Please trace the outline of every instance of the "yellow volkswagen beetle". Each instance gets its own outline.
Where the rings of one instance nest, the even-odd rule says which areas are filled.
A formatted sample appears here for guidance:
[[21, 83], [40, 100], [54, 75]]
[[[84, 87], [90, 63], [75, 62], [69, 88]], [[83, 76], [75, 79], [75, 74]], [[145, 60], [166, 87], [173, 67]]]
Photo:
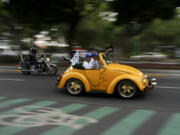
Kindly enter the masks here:
[[142, 72], [135, 68], [129, 66], [118, 64], [111, 62], [107, 54], [105, 53], [99, 53], [99, 58], [100, 68], [95, 70], [93, 69], [85, 69], [81, 66], [69, 66], [64, 73], [63, 73], [59, 76], [58, 77], [57, 82], [58, 88], [63, 88], [65, 87], [68, 92], [69, 93], [73, 95], [79, 95], [83, 93], [83, 92], [100, 91], [104, 91], [108, 94], [112, 94], [116, 92], [118, 94], [122, 97], [125, 98], [130, 98], [134, 97], [137, 93], [145, 91], [147, 89], [153, 88], [157, 83], [155, 78], [151, 79], [148, 79], [147, 75], [143, 74]]

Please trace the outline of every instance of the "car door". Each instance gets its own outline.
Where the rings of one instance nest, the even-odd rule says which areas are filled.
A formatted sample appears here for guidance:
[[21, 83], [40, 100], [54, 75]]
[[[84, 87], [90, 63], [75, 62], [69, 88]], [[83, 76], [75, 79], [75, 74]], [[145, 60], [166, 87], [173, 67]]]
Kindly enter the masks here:
[[86, 68], [85, 73], [85, 74], [87, 78], [91, 85], [96, 86], [100, 85], [100, 70], [99, 69], [95, 70], [87, 70]]

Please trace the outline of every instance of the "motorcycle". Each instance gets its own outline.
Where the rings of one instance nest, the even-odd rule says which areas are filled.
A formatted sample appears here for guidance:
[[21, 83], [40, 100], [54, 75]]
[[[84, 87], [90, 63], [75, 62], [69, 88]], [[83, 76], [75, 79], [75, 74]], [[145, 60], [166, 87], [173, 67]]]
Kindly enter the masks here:
[[23, 74], [28, 75], [32, 73], [30, 72], [36, 72], [40, 73], [47, 72], [47, 74], [52, 75], [56, 75], [57, 71], [57, 68], [55, 64], [50, 63], [50, 62], [49, 58], [46, 58], [44, 54], [38, 54], [40, 58], [40, 59], [41, 60], [37, 61], [37, 65], [36, 66], [29, 61], [25, 61], [23, 58], [22, 52], [20, 55], [21, 61], [19, 65], [18, 63], [18, 69], [20, 69]]

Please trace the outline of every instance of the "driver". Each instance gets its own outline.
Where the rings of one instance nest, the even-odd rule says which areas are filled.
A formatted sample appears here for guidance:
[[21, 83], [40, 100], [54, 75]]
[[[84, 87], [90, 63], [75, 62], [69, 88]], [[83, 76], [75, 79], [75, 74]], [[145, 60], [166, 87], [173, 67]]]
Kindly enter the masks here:
[[83, 67], [86, 69], [92, 69], [93, 66], [92, 65], [90, 62], [91, 60], [91, 55], [87, 53], [85, 56], [85, 61], [83, 63]]
[[30, 65], [35, 65], [35, 68], [38, 68], [38, 63], [36, 57], [37, 52], [37, 48], [36, 47], [32, 47], [30, 50], [29, 58], [30, 60]]

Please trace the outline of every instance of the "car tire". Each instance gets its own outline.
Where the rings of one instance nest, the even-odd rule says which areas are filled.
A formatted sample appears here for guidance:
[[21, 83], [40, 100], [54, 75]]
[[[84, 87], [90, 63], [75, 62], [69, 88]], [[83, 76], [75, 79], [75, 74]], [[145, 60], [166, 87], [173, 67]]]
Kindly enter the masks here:
[[67, 82], [66, 87], [68, 93], [75, 96], [81, 95], [84, 91], [84, 85], [82, 81], [78, 79], [74, 78], [71, 78], [73, 79], [69, 79]]
[[135, 97], [135, 96], [137, 93], [137, 87], [132, 81], [128, 80], [124, 80], [122, 81], [118, 84], [116, 88], [117, 88], [117, 92], [119, 96], [123, 98], [128, 99]]

